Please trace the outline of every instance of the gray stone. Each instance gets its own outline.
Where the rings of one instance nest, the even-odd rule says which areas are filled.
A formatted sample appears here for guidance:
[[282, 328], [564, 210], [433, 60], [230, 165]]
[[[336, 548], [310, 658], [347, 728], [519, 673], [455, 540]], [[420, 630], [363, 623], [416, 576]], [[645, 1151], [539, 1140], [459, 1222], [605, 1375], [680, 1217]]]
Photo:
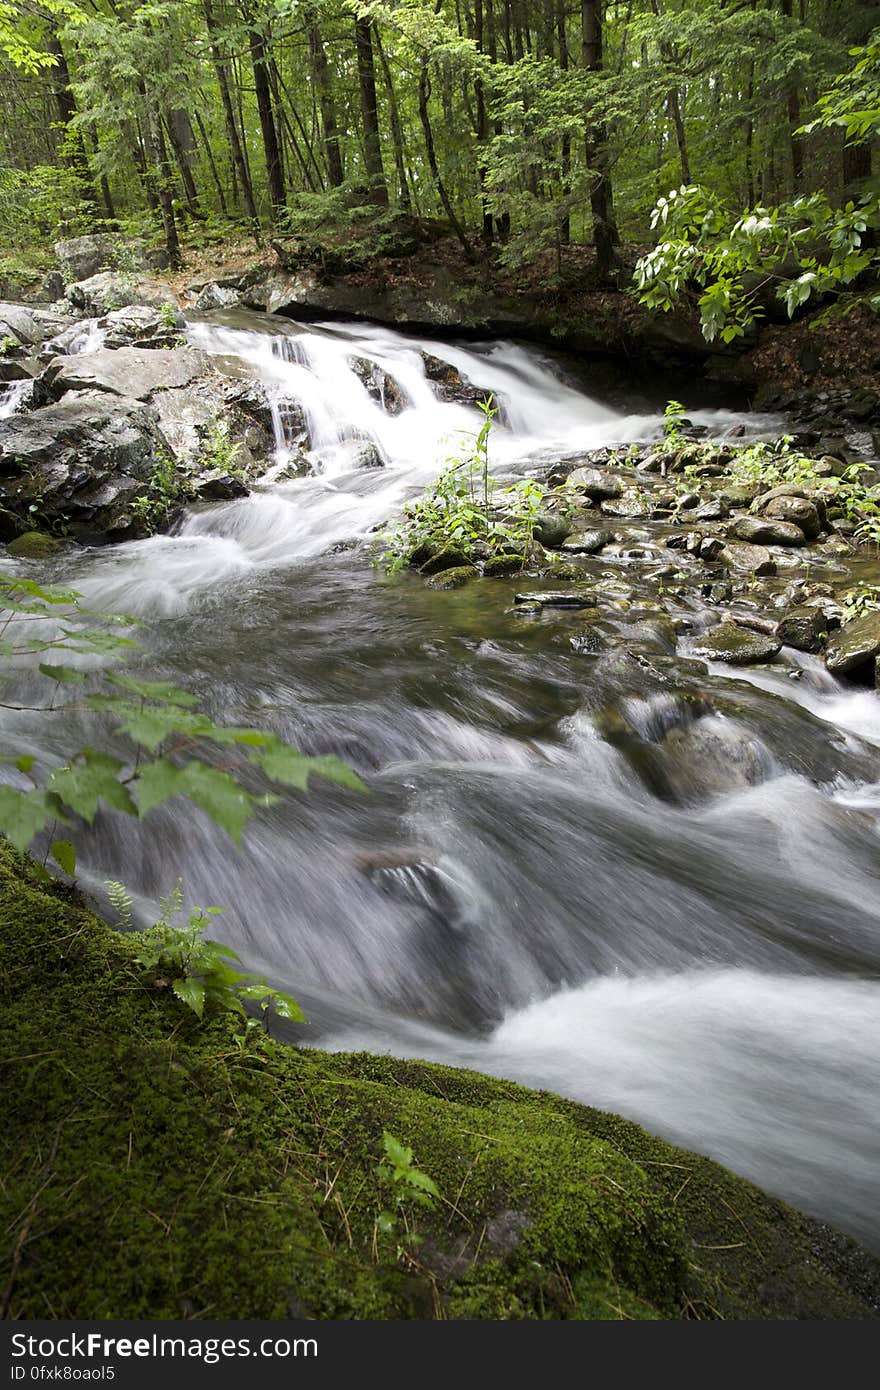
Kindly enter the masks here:
[[159, 307], [168, 299], [168, 287], [160, 282], [111, 271], [102, 271], [86, 279], [67, 285], [66, 298], [73, 307], [88, 316], [100, 317], [119, 308], [135, 304], [144, 304]]
[[816, 608], [800, 607], [788, 611], [777, 625], [776, 634], [783, 645], [805, 652], [817, 652], [821, 648], [823, 636], [826, 631], [826, 624], [823, 612]]
[[348, 359], [351, 369], [362, 383], [370, 396], [390, 415], [395, 416], [402, 412], [407, 406], [407, 399], [395, 380], [376, 362], [364, 357], [356, 356]]
[[103, 269], [112, 265], [117, 253], [118, 240], [107, 234], [92, 234], [56, 242], [53, 249], [65, 283], [80, 281], [90, 278]]
[[60, 400], [29, 413], [0, 421], [0, 468], [6, 509], [28, 520], [31, 505], [37, 505], [46, 524], [59, 523], [75, 539], [96, 543], [138, 535], [143, 524], [129, 508], [136, 496], [149, 495], [158, 460], [170, 451], [150, 409], [131, 399], [97, 391], [69, 392]]
[[596, 553], [609, 543], [612, 537], [610, 532], [602, 528], [592, 528], [584, 531], [569, 535], [563, 542], [560, 548], [563, 553], [576, 554], [591, 554]]
[[762, 634], [742, 628], [732, 622], [725, 622], [707, 630], [693, 646], [692, 653], [695, 657], [737, 665], [744, 665], [765, 662], [774, 658], [781, 648], [781, 642]]
[[352, 461], [353, 467], [363, 470], [381, 469], [385, 467], [385, 463], [376, 445], [371, 442], [364, 442], [356, 447]]
[[221, 286], [217, 282], [211, 281], [203, 288], [196, 301], [195, 308], [197, 312], [207, 312], [237, 306], [241, 301], [241, 295], [239, 291], [230, 287]]
[[530, 604], [534, 603], [550, 607], [577, 608], [595, 607], [597, 602], [596, 596], [592, 591], [568, 589], [556, 591], [557, 590], [538, 591], [531, 593], [515, 593], [515, 604]]
[[570, 523], [558, 515], [551, 513], [541, 513], [536, 519], [533, 530], [533, 534], [536, 540], [544, 546], [551, 549], [559, 548], [571, 533]]
[[42, 334], [34, 313], [23, 306], [3, 301], [0, 305], [0, 339], [11, 338], [21, 345], [27, 347], [33, 346], [40, 341]]
[[650, 508], [643, 497], [635, 492], [629, 492], [618, 498], [605, 500], [601, 502], [600, 506], [602, 514], [613, 518], [640, 518], [648, 515]]
[[811, 501], [803, 497], [779, 495], [770, 500], [762, 509], [765, 517], [793, 524], [800, 528], [808, 540], [817, 538], [821, 530], [821, 521], [818, 509]]
[[184, 325], [184, 319], [172, 302], [167, 301], [174, 316], [174, 326], [169, 327], [161, 310], [149, 305], [132, 305], [110, 312], [101, 324], [105, 331], [104, 348], [115, 349], [134, 344], [149, 347], [165, 349], [175, 344], [179, 331]]
[[601, 501], [619, 498], [623, 490], [620, 480], [607, 470], [590, 467], [577, 467], [568, 476], [568, 485], [582, 492], [594, 501]]
[[45, 371], [44, 380], [54, 395], [59, 396], [68, 391], [96, 390], [144, 401], [156, 392], [186, 386], [210, 370], [209, 360], [202, 352], [186, 347], [169, 350], [128, 347], [116, 350], [102, 349], [96, 352], [52, 359]]
[[805, 544], [806, 538], [802, 528], [788, 521], [751, 517], [740, 518], [732, 529], [732, 534], [740, 540], [750, 544], [761, 545], [800, 546]]
[[872, 661], [880, 654], [880, 610], [872, 610], [849, 622], [829, 638], [825, 656], [826, 665], [829, 671], [838, 675], [850, 673]]

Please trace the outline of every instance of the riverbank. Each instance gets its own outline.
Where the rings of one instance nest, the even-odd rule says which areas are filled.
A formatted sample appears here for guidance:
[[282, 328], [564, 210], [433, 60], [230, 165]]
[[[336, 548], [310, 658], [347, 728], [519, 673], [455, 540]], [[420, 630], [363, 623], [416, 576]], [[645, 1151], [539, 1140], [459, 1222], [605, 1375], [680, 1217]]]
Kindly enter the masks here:
[[[711, 1161], [670, 1146], [620, 1118], [474, 1073], [365, 1054], [332, 1055], [284, 1045], [260, 1035], [240, 1041], [223, 1020], [202, 1024], [156, 979], [135, 965], [133, 942], [95, 919], [67, 890], [38, 883], [27, 863], [0, 844], [0, 915], [7, 1108], [1, 1137], [8, 1268], [2, 1297], [8, 1317], [493, 1318], [863, 1318], [875, 1316], [880, 1302], [880, 1264], [847, 1238], [764, 1194]], [[394, 1232], [383, 1234], [378, 1217], [393, 1202], [380, 1174], [383, 1130], [404, 1143], [441, 1192], [433, 1209], [402, 1203]]]

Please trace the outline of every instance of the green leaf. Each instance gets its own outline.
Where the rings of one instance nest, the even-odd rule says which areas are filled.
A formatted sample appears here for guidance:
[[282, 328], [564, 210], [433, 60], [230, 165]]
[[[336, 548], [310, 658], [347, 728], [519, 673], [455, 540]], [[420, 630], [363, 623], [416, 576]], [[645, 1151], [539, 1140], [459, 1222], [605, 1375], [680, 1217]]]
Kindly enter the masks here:
[[118, 778], [125, 764], [110, 756], [87, 749], [80, 756], [83, 760], [54, 771], [47, 784], [48, 790], [56, 794], [65, 805], [88, 822], [92, 823], [101, 802], [113, 808], [132, 815], [138, 814], [129, 792]]
[[252, 761], [258, 764], [272, 781], [304, 791], [308, 790], [308, 784], [310, 776], [318, 776], [359, 791], [367, 791], [366, 786], [353, 770], [342, 760], [332, 755], [313, 757], [304, 755], [274, 736], [269, 747], [259, 749], [252, 756]]
[[130, 705], [124, 712], [117, 710], [120, 716], [120, 727], [133, 741], [153, 752], [173, 733], [188, 737], [204, 736], [210, 734], [213, 727], [212, 722], [205, 717], [185, 710], [176, 705]]
[[76, 851], [72, 843], [66, 839], [52, 841], [51, 848], [51, 854], [56, 863], [61, 867], [63, 871], [71, 877], [75, 877], [76, 865]]
[[42, 674], [55, 681], [62, 684], [76, 684], [85, 682], [88, 678], [88, 673], [63, 665], [51, 665], [41, 663], [38, 668]]
[[238, 843], [245, 825], [255, 809], [255, 799], [242, 789], [230, 774], [192, 760], [181, 769], [166, 759], [158, 759], [140, 772], [136, 782], [139, 813], [142, 817], [157, 805], [176, 795], [185, 795], [204, 811]]
[[109, 682], [147, 698], [186, 707], [192, 707], [198, 704], [198, 698], [168, 682], [151, 682], [137, 679], [128, 675], [113, 672], [108, 674], [107, 678]]
[[173, 993], [201, 1018], [203, 1017], [206, 997], [206, 987], [201, 981], [191, 976], [175, 979], [172, 985]]
[[55, 810], [51, 799], [43, 788], [26, 791], [0, 784], [0, 832], [6, 836], [16, 849], [23, 852], [31, 843], [34, 838], [55, 815]]

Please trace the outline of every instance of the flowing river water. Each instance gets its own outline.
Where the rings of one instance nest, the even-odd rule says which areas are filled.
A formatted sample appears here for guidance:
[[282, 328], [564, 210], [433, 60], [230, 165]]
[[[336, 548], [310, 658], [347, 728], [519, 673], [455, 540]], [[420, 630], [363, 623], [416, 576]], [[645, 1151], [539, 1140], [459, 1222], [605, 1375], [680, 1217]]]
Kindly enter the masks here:
[[[815, 658], [785, 651], [772, 665], [739, 674], [689, 659], [689, 635], [708, 623], [696, 586], [671, 623], [658, 604], [663, 568], [644, 533], [585, 562], [608, 593], [595, 619], [551, 609], [531, 622], [509, 611], [520, 580], [487, 580], [450, 593], [432, 592], [413, 574], [387, 579], [369, 561], [375, 534], [477, 426], [474, 408], [437, 400], [418, 349], [425, 348], [498, 397], [503, 411], [491, 443], [494, 473], [519, 477], [573, 452], [656, 436], [659, 418], [601, 404], [558, 364], [516, 344], [461, 348], [360, 325], [309, 326], [234, 313], [187, 327], [190, 339], [230, 368], [258, 376], [273, 390], [279, 469], [245, 499], [192, 508], [172, 534], [20, 566], [31, 577], [71, 583], [93, 608], [120, 609], [139, 617], [142, 671], [186, 685], [218, 721], [267, 726], [311, 753], [338, 752], [365, 777], [368, 796], [320, 785], [262, 812], [246, 831], [242, 852], [187, 802], [172, 802], [140, 824], [107, 813], [77, 842], [87, 883], [117, 877], [148, 901], [183, 879], [187, 900], [226, 908], [215, 933], [302, 1002], [311, 1020], [299, 1040], [324, 1047], [384, 1050], [478, 1068], [618, 1112], [679, 1143], [712, 1155], [772, 1191], [880, 1247], [880, 982], [880, 699], [872, 692], [841, 687]], [[6, 713], [0, 742], [52, 759], [87, 731]], [[306, 411], [315, 474], [282, 480], [290, 402]], [[388, 415], [350, 368], [352, 354], [373, 361], [397, 383], [408, 408]], [[716, 434], [773, 423], [716, 410], [692, 417]], [[375, 444], [384, 468], [353, 466], [365, 441]]]

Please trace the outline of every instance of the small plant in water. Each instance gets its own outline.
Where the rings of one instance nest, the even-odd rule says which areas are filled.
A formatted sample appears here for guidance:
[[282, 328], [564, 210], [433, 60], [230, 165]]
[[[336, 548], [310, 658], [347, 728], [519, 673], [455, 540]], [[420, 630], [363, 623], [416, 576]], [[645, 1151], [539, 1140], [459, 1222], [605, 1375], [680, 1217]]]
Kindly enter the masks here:
[[489, 439], [497, 409], [491, 396], [478, 403], [484, 420], [467, 455], [451, 459], [436, 479], [422, 495], [405, 506], [401, 521], [384, 537], [385, 548], [380, 561], [389, 572], [396, 572], [410, 564], [422, 564], [429, 556], [452, 549], [468, 561], [492, 553], [517, 553], [525, 561], [539, 515], [544, 510], [544, 490], [529, 478], [504, 488], [489, 475]]
[[674, 400], [669, 400], [664, 410], [663, 430], [665, 438], [668, 442], [680, 442], [683, 434], [683, 428], [686, 416], [685, 407], [682, 403]]
[[[161, 914], [158, 922], [141, 934], [136, 960], [146, 970], [159, 973], [155, 984], [168, 988], [201, 1019], [207, 1014], [234, 1013], [246, 1020], [245, 1002], [257, 1003], [265, 1015], [271, 1008], [278, 1016], [295, 1021], [305, 1021], [305, 1016], [293, 996], [269, 986], [264, 979], [238, 967], [239, 956], [231, 947], [205, 937], [204, 933], [213, 918], [224, 910], [217, 907], [192, 907], [185, 923], [179, 925], [177, 919], [183, 912], [182, 884], [179, 879], [172, 892], [161, 900]], [[107, 881], [108, 895], [119, 917], [118, 926], [126, 930], [132, 929], [132, 899], [124, 886], [117, 881]]]
[[180, 471], [175, 461], [166, 454], [159, 454], [150, 481], [150, 493], [142, 494], [133, 499], [130, 505], [132, 512], [150, 534], [154, 533], [175, 509], [184, 505], [194, 495], [190, 479]]

